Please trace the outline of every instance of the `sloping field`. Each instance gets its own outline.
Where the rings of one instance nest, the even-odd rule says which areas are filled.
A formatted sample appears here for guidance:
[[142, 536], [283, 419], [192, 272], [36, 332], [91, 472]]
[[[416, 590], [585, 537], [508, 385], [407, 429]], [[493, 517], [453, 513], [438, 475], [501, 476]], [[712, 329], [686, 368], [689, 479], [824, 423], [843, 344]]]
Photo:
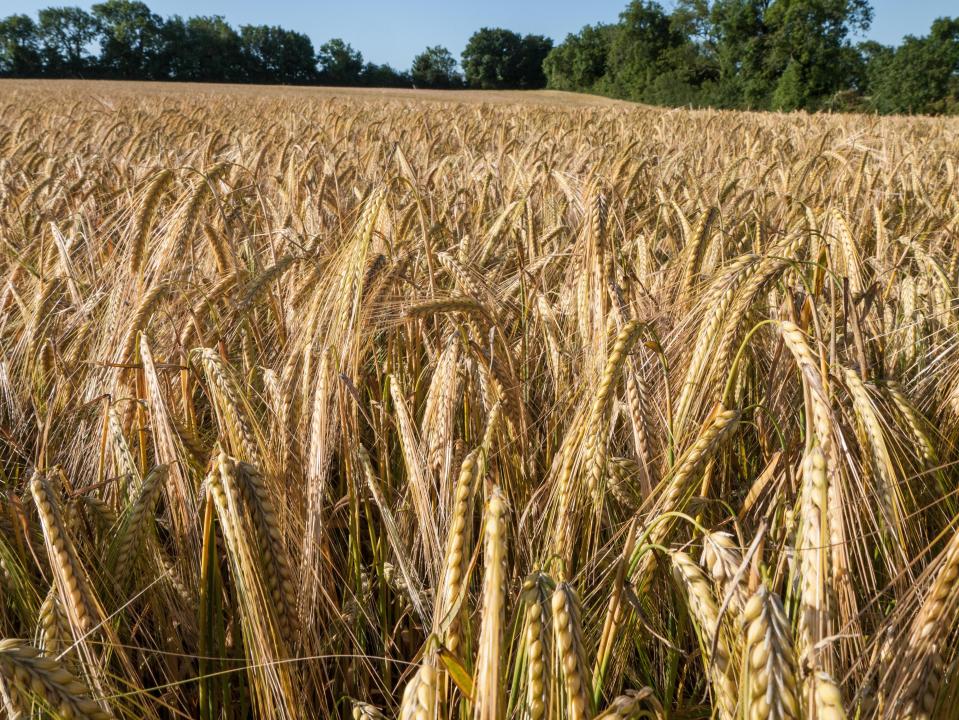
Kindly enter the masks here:
[[110, 98], [134, 96], [144, 98], [158, 97], [191, 98], [231, 97], [236, 98], [275, 98], [307, 100], [319, 100], [336, 98], [375, 101], [387, 100], [449, 102], [468, 104], [485, 103], [501, 104], [560, 105], [579, 107], [632, 107], [632, 103], [593, 95], [549, 90], [522, 91], [508, 90], [448, 90], [260, 85], [238, 84], [233, 85], [198, 83], [52, 80], [36, 81], [0, 79], [0, 97], [19, 92], [33, 93], [38, 91], [59, 96], [77, 95]]
[[551, 718], [955, 718], [959, 605], [959, 451], [959, 120], [668, 111], [557, 93], [457, 93], [93, 83], [5, 83], [0, 86], [0, 633], [0, 696], [6, 717], [169, 718]]

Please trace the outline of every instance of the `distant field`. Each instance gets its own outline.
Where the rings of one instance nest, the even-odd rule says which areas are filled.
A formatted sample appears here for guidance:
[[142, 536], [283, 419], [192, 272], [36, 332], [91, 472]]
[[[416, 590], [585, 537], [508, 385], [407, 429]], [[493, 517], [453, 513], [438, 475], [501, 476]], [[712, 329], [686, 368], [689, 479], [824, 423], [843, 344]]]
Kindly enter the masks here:
[[585, 94], [545, 90], [523, 91], [459, 91], [399, 89], [245, 85], [190, 83], [53, 80], [12, 80], [0, 79], [0, 99], [5, 91], [28, 89], [79, 94], [119, 96], [133, 95], [148, 96], [175, 96], [185, 93], [204, 96], [213, 95], [306, 98], [353, 98], [475, 103], [559, 104], [573, 106], [627, 106], [631, 103]]
[[668, 110], [552, 92], [456, 92], [92, 82], [0, 82], [0, 600], [0, 717], [88, 718], [536, 720], [954, 718], [959, 664], [959, 120]]

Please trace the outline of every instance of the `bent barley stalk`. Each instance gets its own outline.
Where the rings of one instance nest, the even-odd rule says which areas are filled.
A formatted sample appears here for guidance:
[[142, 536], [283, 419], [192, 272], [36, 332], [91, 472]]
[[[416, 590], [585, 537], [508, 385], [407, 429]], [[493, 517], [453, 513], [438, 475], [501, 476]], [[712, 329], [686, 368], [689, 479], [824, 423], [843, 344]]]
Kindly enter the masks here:
[[0, 641], [0, 684], [16, 698], [11, 705], [26, 718], [30, 708], [30, 701], [36, 701], [43, 707], [47, 707], [59, 717], [89, 720], [105, 720], [114, 716], [92, 699], [89, 689], [54, 658], [44, 656], [36, 649], [18, 640], [6, 639]]
[[722, 634], [719, 621], [719, 611], [709, 584], [701, 570], [687, 554], [678, 551], [671, 556], [675, 578], [685, 590], [690, 613], [701, 635], [701, 644], [703, 648], [703, 659], [710, 677], [711, 689], [721, 718], [732, 720], [736, 717], [737, 697], [734, 669], [727, 640]]
[[[663, 708], [654, 695], [652, 689], [647, 687], [639, 691], [628, 691], [624, 694], [616, 697], [602, 713], [596, 716], [595, 720], [637, 720], [643, 717], [650, 717], [659, 720], [664, 717]], [[652, 711], [643, 711], [644, 704], [652, 707]]]
[[905, 651], [901, 653], [889, 664], [886, 676], [892, 684], [893, 694], [889, 702], [890, 708], [911, 720], [926, 720], [933, 718], [945, 674], [945, 653], [944, 639], [955, 635], [959, 617], [959, 532], [955, 532], [942, 555], [938, 572], [905, 637]]
[[731, 613], [736, 616], [740, 613], [747, 600], [742, 564], [743, 560], [742, 554], [729, 533], [720, 531], [707, 534], [703, 540], [703, 550], [701, 562], [718, 587], [722, 604], [727, 604]]

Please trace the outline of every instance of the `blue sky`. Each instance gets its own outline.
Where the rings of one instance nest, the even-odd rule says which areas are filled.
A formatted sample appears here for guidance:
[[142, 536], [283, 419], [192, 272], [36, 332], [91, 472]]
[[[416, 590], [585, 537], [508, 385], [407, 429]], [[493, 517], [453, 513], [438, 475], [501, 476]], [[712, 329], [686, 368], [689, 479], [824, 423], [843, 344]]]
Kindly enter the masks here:
[[[615, 21], [628, 0], [481, 0], [470, 2], [450, 0], [274, 0], [145, 0], [152, 10], [162, 15], [223, 15], [232, 24], [274, 24], [308, 33], [317, 47], [331, 37], [341, 37], [363, 53], [365, 60], [407, 68], [415, 55], [428, 45], [444, 44], [458, 57], [471, 33], [482, 26], [500, 26], [519, 32], [544, 34], [558, 41], [588, 23]], [[958, 0], [872, 0], [876, 18], [867, 37], [889, 44], [897, 44], [905, 34], [925, 35], [934, 17], [959, 14]], [[40, 8], [55, 5], [78, 5], [89, 7], [93, 0], [0, 0], [0, 17], [15, 12], [35, 13]], [[671, 0], [661, 0], [664, 7], [672, 6]]]

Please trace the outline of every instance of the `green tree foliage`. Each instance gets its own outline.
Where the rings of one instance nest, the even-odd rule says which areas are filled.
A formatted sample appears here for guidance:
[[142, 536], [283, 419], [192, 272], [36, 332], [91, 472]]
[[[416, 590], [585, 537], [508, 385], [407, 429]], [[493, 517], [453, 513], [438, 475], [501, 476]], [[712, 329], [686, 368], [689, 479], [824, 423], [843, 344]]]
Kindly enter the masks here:
[[408, 72], [400, 71], [387, 64], [368, 63], [363, 66], [356, 84], [363, 86], [388, 88], [393, 87], [412, 87], [412, 80]]
[[578, 34], [569, 34], [563, 42], [551, 51], [544, 61], [544, 69], [550, 88], [562, 90], [596, 90], [596, 83], [606, 75], [610, 44], [617, 27], [608, 25], [587, 25]]
[[96, 21], [101, 51], [99, 62], [100, 70], [112, 76], [127, 79], [152, 79], [163, 76], [155, 63], [163, 48], [163, 20], [151, 11], [145, 3], [133, 0], [109, 0], [92, 6], [93, 15]]
[[552, 41], [542, 36], [528, 35], [524, 37], [510, 30], [484, 27], [471, 36], [462, 54], [462, 64], [467, 84], [471, 87], [486, 89], [504, 89], [511, 88], [532, 89], [546, 87], [546, 77], [543, 71], [543, 63], [552, 48]]
[[863, 95], [868, 98], [877, 92], [896, 52], [896, 48], [873, 41], [863, 41], [857, 46], [855, 54], [859, 63], [852, 81], [853, 86]]
[[686, 104], [746, 109], [871, 110], [882, 112], [955, 112], [959, 103], [959, 20], [937, 19], [927, 37], [907, 37], [899, 49], [872, 42], [853, 44], [854, 38], [869, 28], [873, 15], [869, 0], [675, 0], [670, 11], [652, 0], [632, 0], [613, 27], [589, 26], [568, 37], [548, 55], [544, 65], [549, 88], [595, 92], [648, 103], [670, 105]]
[[651, 95], [662, 89], [656, 86], [662, 75], [672, 69], [669, 58], [686, 40], [673, 26], [662, 6], [649, 0], [633, 0], [621, 15], [619, 24], [610, 44], [605, 87], [617, 96], [639, 101], [652, 101]]
[[873, 105], [881, 112], [934, 114], [959, 111], [959, 19], [940, 18], [933, 23], [929, 35], [921, 37], [907, 36], [902, 45], [891, 55], [883, 58], [883, 70], [874, 81]]
[[461, 86], [463, 81], [456, 68], [457, 64], [454, 57], [447, 48], [440, 46], [428, 47], [414, 58], [411, 68], [411, 78], [415, 86], [423, 88], [434, 88], [447, 89]]
[[320, 78], [323, 83], [331, 85], [355, 85], [359, 83], [364, 67], [362, 54], [340, 38], [334, 38], [321, 46], [317, 55], [318, 62], [320, 67]]
[[780, 0], [771, 4], [763, 19], [770, 31], [769, 54], [766, 60], [770, 75], [780, 77], [773, 91], [772, 104], [777, 109], [815, 108], [827, 98], [843, 88], [844, 81], [850, 74], [846, 50], [850, 33], [867, 30], [872, 20], [872, 11], [867, 0]]
[[768, 4], [762, 0], [716, 0], [709, 9], [709, 16], [715, 38], [718, 85], [716, 89], [717, 102], [720, 106], [760, 109], [769, 105], [776, 78], [767, 61], [771, 54], [772, 33], [765, 20], [765, 10]]
[[275, 26], [257, 25], [245, 25], [240, 28], [241, 43], [248, 80], [261, 83], [302, 84], [313, 82], [317, 79], [316, 64], [316, 54], [311, 40], [307, 35]]
[[13, 77], [29, 77], [40, 74], [42, 68], [41, 57], [38, 41], [38, 34], [36, 24], [28, 15], [16, 14], [0, 20], [0, 73]]
[[514, 87], [518, 86], [518, 58], [521, 51], [521, 36], [511, 31], [499, 28], [484, 28], [471, 36], [462, 54], [462, 63], [467, 83], [472, 87], [487, 89]]
[[38, 11], [38, 37], [41, 45], [45, 74], [57, 76], [80, 76], [92, 66], [94, 58], [89, 51], [89, 46], [97, 34], [97, 23], [93, 16], [80, 7], [52, 7]]
[[185, 23], [186, 45], [188, 52], [183, 54], [183, 62], [178, 69], [178, 79], [194, 81], [229, 82], [240, 82], [246, 79], [244, 56], [240, 35], [220, 16], [202, 17], [190, 17]]
[[275, 26], [247, 25], [234, 29], [222, 15], [161, 18], [140, 0], [104, 0], [87, 11], [76, 7], [51, 7], [39, 11], [37, 22], [22, 13], [0, 20], [0, 76], [15, 77], [103, 77], [129, 79], [300, 84], [324, 82], [329, 84], [404, 87], [412, 86], [411, 74], [384, 64], [364, 63], [362, 55], [341, 39], [330, 40], [316, 52], [308, 35]]
[[546, 87], [547, 82], [543, 66], [545, 59], [551, 51], [553, 46], [552, 39], [539, 35], [527, 34], [521, 39], [520, 54], [517, 65], [518, 69], [519, 83], [518, 87], [525, 89], [536, 89]]

